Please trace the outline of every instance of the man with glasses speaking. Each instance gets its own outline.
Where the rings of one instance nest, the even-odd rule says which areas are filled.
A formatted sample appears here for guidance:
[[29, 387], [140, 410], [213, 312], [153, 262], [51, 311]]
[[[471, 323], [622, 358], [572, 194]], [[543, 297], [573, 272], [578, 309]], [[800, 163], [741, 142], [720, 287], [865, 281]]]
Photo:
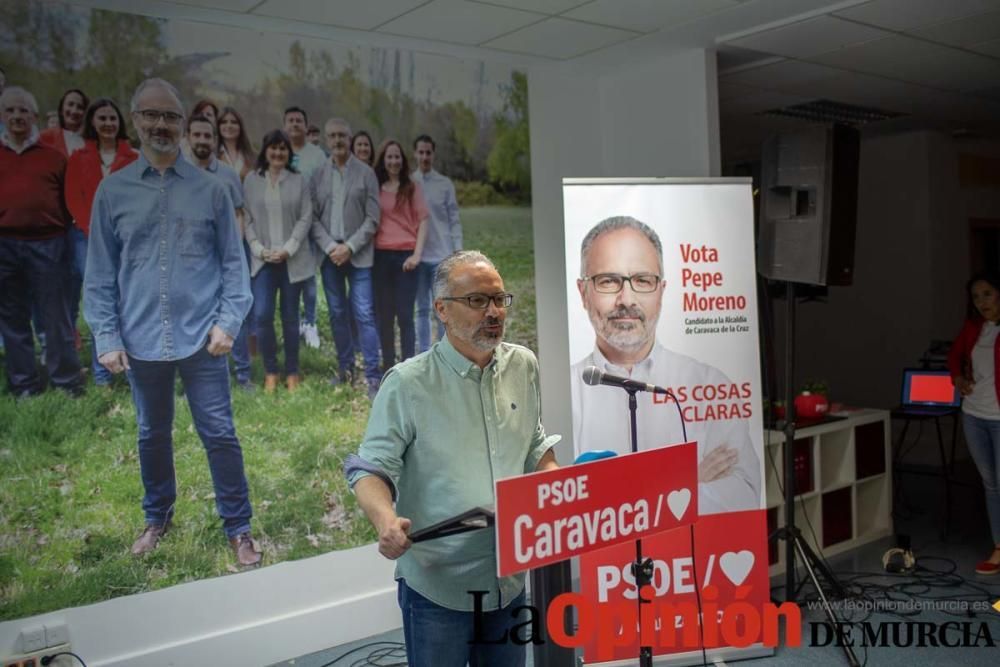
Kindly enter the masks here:
[[84, 314], [94, 334], [99, 362], [113, 373], [128, 372], [138, 423], [138, 452], [144, 491], [145, 529], [130, 549], [137, 557], [155, 549], [170, 527], [176, 498], [172, 438], [175, 376], [181, 377], [195, 427], [206, 450], [218, 513], [240, 567], [258, 566], [262, 556], [250, 532], [251, 509], [241, 447], [233, 423], [226, 357], [252, 304], [249, 277], [232, 201], [224, 183], [190, 163], [180, 153], [184, 108], [176, 89], [163, 79], [149, 79], [138, 85], [131, 102], [131, 114], [143, 147], [137, 161], [103, 179], [95, 196], [84, 293]]
[[[621, 388], [599, 385], [585, 387], [584, 370], [596, 366], [601, 372], [670, 388], [677, 396], [682, 408], [699, 405], [705, 395], [741, 391], [721, 371], [709, 365], [667, 349], [655, 339], [664, 290], [662, 245], [656, 232], [643, 222], [623, 215], [602, 220], [588, 232], [581, 245], [581, 277], [576, 281], [580, 297], [596, 334], [595, 350], [571, 367], [571, 396], [576, 454], [589, 450], [612, 450], [621, 454], [630, 452], [630, 426], [627, 395]], [[699, 514], [760, 508], [761, 498], [760, 464], [750, 439], [746, 419], [729, 417], [720, 419], [686, 420], [687, 441], [697, 441], [699, 456]], [[684, 441], [681, 418], [673, 401], [644, 392], [638, 394], [637, 426], [639, 451]]]
[[[495, 480], [557, 467], [552, 447], [560, 438], [546, 436], [540, 420], [540, 386], [537, 360], [531, 350], [503, 341], [507, 308], [512, 300], [492, 262], [478, 251], [457, 251], [442, 261], [435, 272], [433, 291], [435, 310], [447, 334], [427, 351], [394, 366], [386, 374], [373, 403], [365, 436], [357, 455], [347, 458], [345, 472], [360, 505], [378, 532], [380, 553], [398, 562], [395, 575], [410, 667], [476, 664], [516, 667], [525, 665], [525, 646], [514, 642], [470, 644], [474, 636], [490, 638], [506, 636], [511, 626], [520, 622], [512, 611], [524, 603], [524, 574], [497, 579], [495, 531], [486, 529], [412, 543], [409, 534], [477, 507], [493, 506]], [[470, 591], [484, 592], [479, 606]], [[472, 611], [478, 606], [485, 612], [477, 619]]]

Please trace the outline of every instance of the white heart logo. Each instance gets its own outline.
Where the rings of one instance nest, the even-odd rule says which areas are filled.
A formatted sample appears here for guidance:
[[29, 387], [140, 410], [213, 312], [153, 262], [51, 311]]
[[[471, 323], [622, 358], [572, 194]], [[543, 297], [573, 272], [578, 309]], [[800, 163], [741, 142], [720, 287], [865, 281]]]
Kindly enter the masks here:
[[691, 498], [691, 491], [687, 488], [670, 492], [667, 497], [668, 507], [677, 520], [681, 519], [685, 513], [689, 505]]
[[719, 562], [724, 573], [733, 584], [738, 586], [742, 584], [752, 569], [755, 559], [754, 554], [748, 550], [743, 550], [739, 552], [727, 552], [722, 555]]

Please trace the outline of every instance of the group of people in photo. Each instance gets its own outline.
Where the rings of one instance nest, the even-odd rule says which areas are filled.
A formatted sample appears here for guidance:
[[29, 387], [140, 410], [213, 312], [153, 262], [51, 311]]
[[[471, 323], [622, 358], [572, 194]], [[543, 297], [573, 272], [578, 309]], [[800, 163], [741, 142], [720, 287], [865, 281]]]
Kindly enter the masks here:
[[[431, 287], [434, 269], [445, 257], [462, 247], [462, 232], [453, 182], [434, 169], [435, 139], [423, 133], [408, 145], [388, 137], [377, 147], [368, 131], [353, 131], [346, 119], [330, 118], [320, 130], [302, 107], [290, 106], [282, 113], [280, 125], [265, 133], [256, 147], [238, 110], [203, 98], [184, 116], [179, 148], [187, 161], [220, 179], [232, 201], [251, 279], [253, 306], [233, 342], [232, 369], [239, 387], [252, 391], [251, 354], [259, 352], [264, 368], [263, 388], [270, 393], [283, 383], [292, 392], [300, 386], [299, 344], [318, 349], [321, 343], [316, 317], [317, 273], [322, 281], [339, 366], [330, 379], [334, 385], [363, 378], [370, 399], [385, 369], [429, 347], [444, 332], [431, 307]], [[29, 144], [50, 147], [48, 170], [23, 188], [11, 181], [0, 237], [20, 241], [50, 241], [51, 266], [33, 268], [56, 272], [42, 281], [36, 274], [4, 308], [0, 332], [6, 342], [8, 387], [20, 397], [43, 391], [43, 377], [35, 371], [36, 338], [40, 345], [49, 383], [78, 395], [85, 387], [76, 354], [83, 348], [77, 325], [87, 266], [94, 198], [103, 179], [139, 158], [120, 107], [110, 96], [92, 100], [78, 87], [65, 91], [58, 104], [58, 127], [37, 128], [38, 108], [29, 92], [13, 86], [6, 97], [26, 104], [30, 118], [5, 120], [4, 143], [12, 169]], [[98, 346], [91, 343], [90, 377], [96, 386], [110, 386], [114, 377], [98, 359]], [[18, 230], [11, 215], [15, 207], [34, 219]], [[280, 322], [283, 360], [280, 364], [275, 320]], [[362, 353], [363, 369], [355, 369], [355, 351]], [[27, 209], [20, 204], [25, 195], [33, 197]], [[47, 279], [65, 273], [65, 281]]]
[[[198, 434], [207, 452], [217, 510], [239, 566], [259, 565], [262, 552], [250, 529], [252, 512], [241, 447], [232, 420], [230, 356], [237, 386], [252, 390], [251, 351], [256, 346], [263, 360], [265, 393], [300, 387], [299, 344], [320, 345], [316, 322], [317, 272], [322, 282], [338, 364], [328, 381], [337, 386], [364, 378], [368, 397], [374, 401], [386, 370], [432, 345], [432, 317], [440, 339], [444, 330], [431, 306], [437, 266], [461, 249], [462, 237], [454, 184], [434, 169], [435, 141], [424, 133], [408, 144], [386, 137], [376, 150], [368, 132], [354, 132], [348, 120], [332, 116], [322, 124], [321, 143], [311, 143], [307, 111], [295, 105], [283, 110], [280, 126], [266, 132], [256, 148], [239, 111], [202, 99], [188, 112], [176, 87], [163, 79], [142, 81], [126, 106], [139, 146], [131, 143], [123, 107], [109, 96], [92, 100], [81, 88], [68, 89], [59, 101], [59, 128], [38, 129], [38, 102], [27, 88], [7, 85], [0, 94], [0, 318], [8, 391], [22, 401], [40, 393], [49, 385], [76, 397], [85, 392], [78, 328], [80, 305], [91, 334], [93, 383], [107, 387], [118, 374], [126, 374], [136, 412], [145, 527], [130, 549], [137, 557], [154, 550], [171, 526], [177, 492], [173, 461], [173, 392], [179, 374]], [[275, 315], [280, 318], [283, 367], [280, 363]], [[42, 342], [43, 374], [36, 363], [36, 342]], [[416, 304], [426, 323], [414, 323]], [[364, 363], [356, 370], [357, 349]]]

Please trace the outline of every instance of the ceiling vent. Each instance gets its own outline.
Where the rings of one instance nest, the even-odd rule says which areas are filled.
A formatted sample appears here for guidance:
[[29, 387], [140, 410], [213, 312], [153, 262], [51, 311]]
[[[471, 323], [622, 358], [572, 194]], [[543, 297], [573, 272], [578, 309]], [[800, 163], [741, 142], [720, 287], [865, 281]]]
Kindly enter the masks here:
[[820, 99], [776, 109], [758, 112], [759, 115], [793, 118], [811, 122], [828, 124], [835, 123], [857, 126], [902, 117], [906, 114], [869, 107], [857, 106], [824, 99]]

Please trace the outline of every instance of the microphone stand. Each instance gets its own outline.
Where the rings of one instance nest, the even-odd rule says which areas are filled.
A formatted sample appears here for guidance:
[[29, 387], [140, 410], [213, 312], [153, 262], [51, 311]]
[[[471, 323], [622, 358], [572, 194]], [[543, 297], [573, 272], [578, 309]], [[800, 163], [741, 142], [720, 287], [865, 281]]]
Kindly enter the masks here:
[[[651, 584], [654, 568], [652, 559], [642, 557], [642, 542], [641, 538], [635, 540], [636, 558], [630, 567], [635, 580], [637, 596], [637, 622], [641, 641], [643, 605], [649, 602], [642, 598], [642, 588]], [[632, 453], [638, 453], [637, 432], [637, 402], [636, 395], [639, 390], [638, 388], [626, 388], [629, 398], [631, 449]], [[648, 646], [640, 646], [639, 653], [639, 667], [652, 667], [652, 648]]]

